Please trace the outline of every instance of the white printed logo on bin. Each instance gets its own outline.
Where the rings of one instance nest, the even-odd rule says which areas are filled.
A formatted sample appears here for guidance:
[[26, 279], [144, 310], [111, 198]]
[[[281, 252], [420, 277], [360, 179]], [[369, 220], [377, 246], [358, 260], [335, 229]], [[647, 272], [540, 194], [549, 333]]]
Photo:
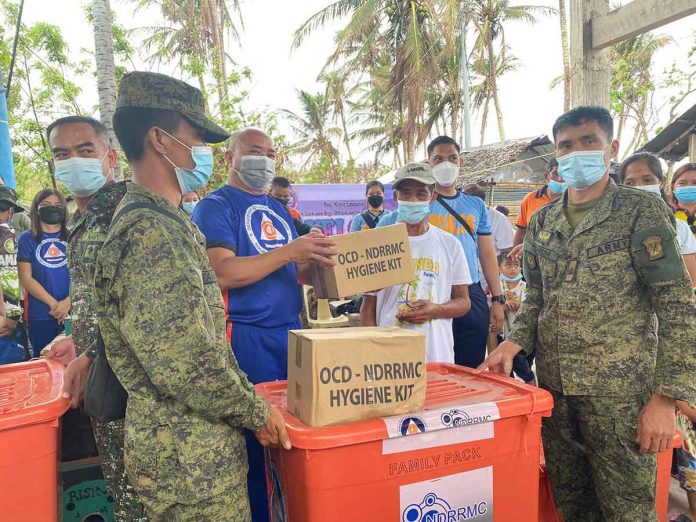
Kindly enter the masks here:
[[484, 501], [470, 504], [453, 509], [447, 501], [439, 497], [434, 493], [427, 493], [420, 504], [413, 504], [406, 507], [402, 514], [402, 522], [446, 522], [466, 520], [470, 520], [485, 515], [488, 511], [488, 503]]
[[492, 415], [475, 416], [471, 416], [464, 411], [457, 409], [453, 409], [442, 414], [441, 417], [442, 424], [446, 427], [451, 428], [479, 424], [489, 422], [494, 419]]

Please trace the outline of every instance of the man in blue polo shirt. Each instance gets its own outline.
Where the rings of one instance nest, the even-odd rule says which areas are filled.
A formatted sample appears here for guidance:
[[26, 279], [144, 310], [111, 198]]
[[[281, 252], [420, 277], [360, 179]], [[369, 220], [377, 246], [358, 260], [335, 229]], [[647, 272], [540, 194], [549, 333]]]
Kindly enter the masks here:
[[[440, 136], [432, 141], [427, 148], [429, 164], [433, 167], [433, 175], [437, 181], [436, 190], [439, 195], [431, 207], [429, 222], [447, 232], [454, 234], [463, 245], [471, 273], [472, 283], [469, 288], [471, 310], [465, 316], [453, 320], [453, 330], [455, 342], [455, 363], [474, 368], [478, 367], [485, 358], [488, 333], [491, 329], [496, 332], [501, 330], [503, 325], [505, 297], [501, 289], [496, 254], [488, 212], [484, 201], [477, 197], [462, 193], [454, 186], [461, 167], [460, 147], [456, 141], [447, 136]], [[492, 304], [489, 310], [485, 294], [481, 287], [478, 267], [479, 261], [491, 295]]]
[[[287, 378], [288, 330], [302, 328], [299, 318], [302, 308], [301, 289], [299, 283], [309, 281], [308, 265], [312, 262], [329, 266], [335, 263], [330, 256], [335, 255], [334, 244], [316, 231], [299, 238], [288, 207], [266, 194], [275, 173], [275, 149], [271, 138], [259, 129], [247, 128], [232, 135], [225, 157], [229, 170], [228, 183], [201, 200], [194, 210], [193, 219], [205, 236], [210, 264], [215, 271], [224, 296], [232, 349], [241, 367], [253, 384]], [[247, 447], [249, 462], [248, 484], [253, 521], [258, 522], [269, 520], [267, 501], [263, 452], [252, 433], [247, 432]]]

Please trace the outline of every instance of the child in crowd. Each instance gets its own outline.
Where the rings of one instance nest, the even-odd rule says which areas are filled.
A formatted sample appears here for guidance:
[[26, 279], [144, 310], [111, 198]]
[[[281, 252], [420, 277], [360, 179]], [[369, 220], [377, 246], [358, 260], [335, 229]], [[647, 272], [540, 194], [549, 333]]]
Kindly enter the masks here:
[[[687, 497], [689, 505], [689, 516], [691, 521], [696, 521], [696, 409], [691, 407], [683, 401], [677, 401], [677, 405], [679, 409], [677, 413], [677, 427], [683, 439], [682, 447], [676, 450], [677, 467], [681, 486], [687, 493]], [[687, 520], [684, 515], [679, 514], [670, 520], [681, 522]]]
[[[526, 296], [526, 283], [522, 279], [521, 265], [519, 260], [510, 258], [504, 252], [498, 256], [499, 269], [502, 288], [506, 298], [505, 311], [505, 316], [502, 335], [500, 333], [498, 339], [501, 343], [510, 333], [515, 316]], [[526, 355], [521, 352], [515, 356], [513, 363], [513, 373], [523, 380], [528, 384], [535, 385], [535, 375], [531, 368], [534, 359], [534, 355]]]

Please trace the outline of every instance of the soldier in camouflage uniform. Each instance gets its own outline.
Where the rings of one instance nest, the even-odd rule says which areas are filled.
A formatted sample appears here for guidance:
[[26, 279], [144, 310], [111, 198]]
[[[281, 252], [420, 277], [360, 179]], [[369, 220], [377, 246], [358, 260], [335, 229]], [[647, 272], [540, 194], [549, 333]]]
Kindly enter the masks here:
[[133, 171], [133, 180], [116, 212], [104, 244], [98, 255], [95, 278], [97, 317], [111, 367], [129, 394], [125, 423], [125, 466], [131, 482], [153, 521], [246, 521], [250, 519], [246, 482], [247, 462], [242, 428], [253, 430], [262, 444], [289, 444], [282, 415], [257, 394], [230, 351], [226, 336], [223, 302], [214, 271], [209, 267], [203, 236], [179, 206], [183, 195], [207, 183], [213, 168], [212, 152], [203, 143], [222, 142], [230, 135], [205, 117], [202, 93], [184, 82], [159, 74], [134, 72], [122, 78], [114, 121], [115, 131]]
[[[58, 178], [74, 196], [78, 208], [68, 227], [68, 262], [71, 274], [71, 302], [72, 336], [65, 343], [74, 342], [77, 359], [68, 366], [66, 382], [70, 380], [76, 371], [87, 372], [101, 340], [96, 318], [93, 283], [96, 257], [104, 241], [115, 209], [126, 191], [125, 182], [113, 183], [113, 172], [117, 159], [117, 153], [109, 147], [105, 128], [101, 122], [82, 116], [70, 116], [56, 121], [47, 128], [47, 136]], [[114, 499], [114, 513], [117, 521], [136, 522], [147, 520], [142, 503], [128, 482], [123, 460], [123, 420], [106, 423], [92, 419], [92, 426], [106, 483]]]
[[579, 107], [560, 117], [553, 128], [561, 175], [568, 185], [568, 192], [560, 199], [540, 209], [532, 218], [524, 244], [524, 266], [528, 295], [514, 323], [511, 339], [501, 344], [481, 367], [509, 375], [513, 356], [521, 350], [529, 354], [535, 346], [539, 385], [551, 391], [555, 402], [552, 417], [543, 421], [542, 434], [549, 476], [556, 504], [566, 521], [656, 521], [655, 502], [656, 453], [670, 447], [675, 428], [675, 399], [696, 400], [696, 310], [690, 283], [676, 243], [675, 220], [666, 205], [651, 194], [612, 183], [607, 176], [608, 160], [618, 151], [618, 143], [612, 140], [612, 120], [606, 109]]

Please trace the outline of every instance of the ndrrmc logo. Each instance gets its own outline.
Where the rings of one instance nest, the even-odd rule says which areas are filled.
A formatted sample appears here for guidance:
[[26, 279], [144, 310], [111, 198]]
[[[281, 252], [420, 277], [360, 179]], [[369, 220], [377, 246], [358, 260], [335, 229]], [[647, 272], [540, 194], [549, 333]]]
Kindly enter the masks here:
[[488, 511], [488, 504], [484, 501], [463, 506], [456, 509], [452, 509], [448, 502], [440, 498], [434, 493], [430, 493], [425, 496], [420, 504], [413, 504], [406, 507], [402, 514], [402, 522], [457, 522], [461, 521], [472, 520], [480, 516], [484, 516]]
[[425, 422], [422, 418], [414, 416], [403, 418], [399, 423], [399, 433], [403, 436], [415, 434], [424, 433], [426, 430]]
[[456, 409], [449, 410], [451, 411], [446, 412], [441, 415], [441, 420], [444, 426], [449, 428], [479, 424], [491, 421], [493, 416], [489, 415], [477, 416], [471, 416], [464, 411]]

